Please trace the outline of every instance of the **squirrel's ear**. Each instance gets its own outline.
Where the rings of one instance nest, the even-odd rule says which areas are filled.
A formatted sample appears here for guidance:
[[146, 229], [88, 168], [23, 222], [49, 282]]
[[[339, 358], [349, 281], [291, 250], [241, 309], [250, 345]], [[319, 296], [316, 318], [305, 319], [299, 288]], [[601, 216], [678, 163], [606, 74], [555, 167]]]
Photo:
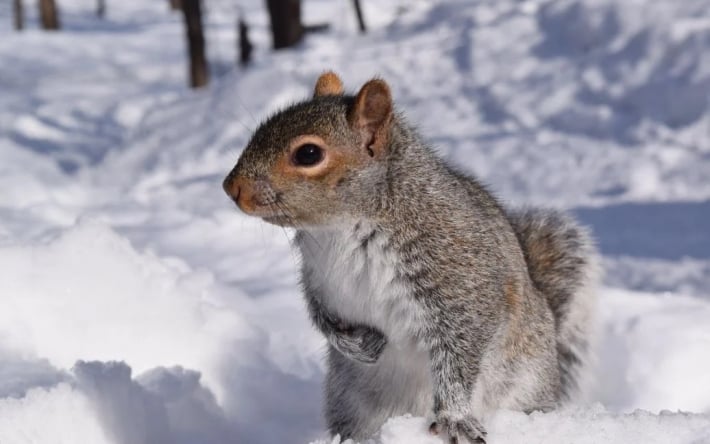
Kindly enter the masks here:
[[333, 95], [342, 95], [344, 91], [343, 88], [343, 84], [339, 77], [333, 71], [326, 71], [317, 80], [314, 91], [314, 97]]
[[393, 104], [390, 89], [385, 81], [378, 79], [374, 79], [369, 81], [362, 87], [357, 96], [349, 117], [353, 129], [361, 133], [368, 152], [371, 156], [382, 153], [387, 145], [390, 125], [393, 114]]

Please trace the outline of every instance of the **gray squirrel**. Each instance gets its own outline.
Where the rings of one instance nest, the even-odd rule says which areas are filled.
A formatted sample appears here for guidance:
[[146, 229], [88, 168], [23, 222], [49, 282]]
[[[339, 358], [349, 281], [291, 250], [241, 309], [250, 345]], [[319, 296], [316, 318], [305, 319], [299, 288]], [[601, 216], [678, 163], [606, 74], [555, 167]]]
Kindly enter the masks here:
[[553, 409], [576, 391], [578, 378], [589, 356], [598, 257], [587, 232], [566, 215], [550, 210], [507, 211], [477, 180], [453, 168], [438, 157], [395, 109], [389, 87], [381, 78], [368, 81], [355, 96], [344, 94], [341, 79], [327, 71], [317, 81], [314, 97], [276, 113], [260, 125], [222, 186], [242, 211], [267, 222], [296, 229], [295, 243], [302, 254], [301, 281], [311, 320], [328, 340], [325, 415], [330, 434], [362, 441], [376, 433], [388, 418], [408, 413], [431, 418], [430, 433], [446, 435], [449, 443], [486, 442], [485, 420], [498, 408], [528, 412]]

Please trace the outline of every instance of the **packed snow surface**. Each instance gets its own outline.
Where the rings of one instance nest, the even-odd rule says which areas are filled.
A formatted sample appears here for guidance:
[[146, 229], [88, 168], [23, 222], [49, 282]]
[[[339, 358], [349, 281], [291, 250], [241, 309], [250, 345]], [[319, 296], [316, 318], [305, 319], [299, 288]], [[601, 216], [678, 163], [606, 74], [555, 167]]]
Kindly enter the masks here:
[[[605, 277], [598, 304], [598, 356], [585, 395], [564, 409], [549, 413], [498, 412], [488, 423], [489, 443], [710, 443], [710, 56], [710, 4], [706, 1], [576, 0], [362, 1], [370, 31], [359, 36], [349, 2], [303, 1], [306, 22], [330, 22], [330, 32], [310, 35], [296, 50], [269, 52], [268, 20], [261, 1], [206, 0], [205, 27], [213, 81], [205, 90], [187, 91], [182, 19], [162, 2], [131, 0], [109, 3], [105, 20], [94, 17], [94, 0], [59, 0], [64, 30], [52, 34], [38, 31], [35, 7], [27, 5], [27, 30], [12, 31], [10, 1], [0, 4], [0, 279], [0, 444], [38, 443], [147, 444], [340, 442], [327, 436], [321, 416], [324, 341], [309, 325], [295, 274], [298, 258], [289, 245], [291, 233], [239, 214], [219, 186], [259, 121], [282, 106], [310, 96], [316, 76], [326, 68], [338, 71], [351, 91], [376, 74], [390, 82], [397, 103], [443, 157], [478, 176], [509, 205], [545, 205], [567, 209], [592, 228], [604, 257]], [[442, 442], [427, 433], [426, 418], [393, 417], [370, 442], [386, 444]], [[256, 49], [254, 64], [246, 70], [233, 68], [236, 13], [249, 20]]]

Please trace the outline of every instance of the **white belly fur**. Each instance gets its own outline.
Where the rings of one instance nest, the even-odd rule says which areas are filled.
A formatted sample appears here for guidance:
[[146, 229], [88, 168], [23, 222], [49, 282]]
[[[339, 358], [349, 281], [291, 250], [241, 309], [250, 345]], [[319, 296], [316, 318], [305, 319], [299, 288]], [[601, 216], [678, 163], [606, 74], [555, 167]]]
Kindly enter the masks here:
[[381, 330], [387, 336], [389, 343], [397, 348], [408, 348], [415, 343], [415, 339], [418, 335], [417, 327], [424, 324], [419, 320], [423, 315], [422, 308], [411, 299], [411, 292], [403, 282], [397, 278], [398, 258], [383, 248], [387, 240], [383, 235], [373, 236], [363, 248], [363, 240], [372, 229], [361, 223], [358, 227], [347, 230], [324, 230], [312, 231], [309, 236], [303, 236], [301, 243], [304, 265], [310, 268], [319, 280], [323, 290], [323, 298], [322, 303], [330, 312], [349, 324], [363, 324], [373, 326]]
[[416, 415], [429, 415], [432, 404], [432, 389], [428, 353], [419, 343], [420, 333], [417, 326], [424, 325], [420, 319], [423, 315], [422, 308], [412, 300], [410, 291], [406, 284], [397, 278], [398, 259], [395, 254], [384, 250], [387, 239], [381, 235], [371, 237], [364, 248], [363, 241], [371, 230], [367, 225], [360, 224], [358, 229], [331, 231], [315, 231], [301, 238], [300, 245], [305, 266], [310, 268], [319, 279], [323, 289], [323, 304], [330, 312], [348, 324], [362, 324], [376, 327], [386, 335], [389, 344], [376, 364], [368, 365], [352, 362], [361, 376], [360, 381], [352, 381], [353, 385], [368, 384], [368, 389], [387, 394], [381, 407], [387, 415], [410, 413]]

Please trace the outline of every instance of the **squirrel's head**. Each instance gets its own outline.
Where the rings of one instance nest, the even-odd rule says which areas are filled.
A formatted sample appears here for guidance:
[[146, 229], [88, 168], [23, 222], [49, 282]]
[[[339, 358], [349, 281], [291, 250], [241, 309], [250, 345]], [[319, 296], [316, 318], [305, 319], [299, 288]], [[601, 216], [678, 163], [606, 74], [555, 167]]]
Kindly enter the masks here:
[[317, 81], [313, 98], [291, 106], [275, 114], [259, 126], [233, 169], [226, 178], [223, 185], [226, 192], [242, 211], [277, 225], [297, 227], [329, 225], [345, 218], [367, 214], [369, 206], [376, 205], [379, 186], [383, 181], [393, 122], [393, 105], [389, 86], [379, 78], [368, 81], [355, 96], [344, 95], [342, 82], [335, 73], [325, 72]]

